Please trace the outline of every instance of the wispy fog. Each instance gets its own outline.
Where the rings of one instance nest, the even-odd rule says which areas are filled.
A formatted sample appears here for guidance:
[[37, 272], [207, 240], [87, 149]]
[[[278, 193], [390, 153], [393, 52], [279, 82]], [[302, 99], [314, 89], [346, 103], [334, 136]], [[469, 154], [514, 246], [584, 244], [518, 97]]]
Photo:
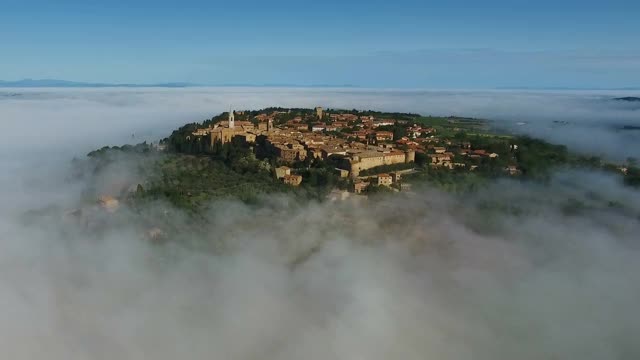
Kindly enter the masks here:
[[[186, 215], [164, 203], [155, 203], [140, 211], [147, 215], [143, 223], [126, 208], [92, 215], [101, 231], [85, 231], [64, 215], [23, 216], [27, 212], [44, 208], [65, 210], [77, 207], [85, 184], [69, 177], [70, 159], [102, 146], [159, 139], [186, 122], [199, 121], [230, 108], [260, 108], [270, 106], [365, 108], [439, 115], [462, 115], [512, 121], [516, 128], [582, 149], [618, 158], [640, 154], [637, 135], [627, 136], [606, 127], [615, 124], [638, 124], [639, 109], [608, 99], [626, 94], [576, 93], [388, 91], [317, 89], [234, 89], [124, 90], [12, 90], [0, 92], [0, 287], [0, 346], [7, 359], [487, 359], [635, 359], [640, 357], [639, 271], [640, 193], [622, 186], [618, 179], [597, 173], [558, 172], [545, 186], [503, 180], [473, 195], [454, 196], [425, 187], [410, 195], [355, 202], [301, 203], [277, 194], [258, 207], [231, 201], [214, 204], [203, 227], [193, 227]], [[150, 224], [182, 229], [182, 242], [156, 244], [144, 239]], [[557, 133], [547, 130], [553, 119], [570, 122]], [[131, 176], [125, 166], [109, 173], [114, 178]], [[566, 204], [583, 203], [583, 211], [566, 212]], [[507, 204], [511, 211], [497, 211], [486, 204]]]
[[611, 100], [621, 96], [640, 96], [637, 92], [614, 91], [536, 91], [430, 91], [408, 90], [329, 89], [255, 88], [192, 88], [185, 89], [3, 89], [0, 93], [0, 113], [3, 129], [1, 147], [29, 143], [31, 149], [55, 146], [65, 143], [74, 145], [81, 144], [85, 150], [100, 144], [132, 142], [131, 135], [135, 134], [138, 139], [156, 139], [165, 135], [172, 129], [186, 122], [200, 121], [233, 107], [240, 109], [254, 109], [272, 106], [295, 107], [311, 107], [316, 106], [416, 112], [425, 115], [450, 115], [475, 117], [504, 121], [504, 125], [515, 131], [527, 133], [571, 146], [575, 150], [620, 159], [640, 153], [640, 131], [619, 131], [620, 126], [640, 124], [640, 104]]

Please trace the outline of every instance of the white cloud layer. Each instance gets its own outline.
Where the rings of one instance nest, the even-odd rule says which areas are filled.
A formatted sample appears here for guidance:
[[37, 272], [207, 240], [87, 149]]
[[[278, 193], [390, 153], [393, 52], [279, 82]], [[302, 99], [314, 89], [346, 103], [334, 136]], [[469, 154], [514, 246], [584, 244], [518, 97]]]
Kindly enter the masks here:
[[[640, 108], [637, 104], [611, 101], [614, 97], [640, 95], [636, 92], [502, 91], [438, 91], [342, 89], [240, 88], [191, 88], [187, 89], [28, 89], [0, 90], [0, 115], [2, 123], [1, 147], [27, 147], [32, 149], [67, 144], [75, 148], [81, 143], [86, 150], [103, 144], [132, 142], [131, 135], [136, 134], [138, 138], [156, 139], [166, 135], [174, 128], [187, 122], [198, 121], [227, 110], [230, 106], [240, 109], [256, 109], [271, 106], [296, 107], [311, 107], [316, 106], [417, 112], [426, 115], [448, 115], [469, 116], [512, 122], [528, 122], [516, 130], [570, 145], [573, 149], [619, 158], [640, 154], [639, 131], [618, 132], [614, 127], [624, 125], [640, 125]], [[571, 122], [565, 126], [554, 125], [553, 121]]]
[[[102, 146], [144, 139], [158, 139], [182, 123], [201, 120], [229, 108], [259, 108], [273, 105], [305, 107], [324, 106], [486, 117], [537, 124], [559, 118], [578, 123], [579, 132], [567, 131], [565, 140], [575, 146], [599, 146], [592, 136], [613, 133], [600, 126], [619, 121], [636, 121], [638, 110], [604, 100], [609, 94], [478, 92], [424, 92], [312, 89], [243, 89], [11, 91], [18, 96], [0, 95], [1, 140], [0, 185], [0, 346], [8, 359], [330, 359], [631, 359], [640, 357], [640, 316], [637, 311], [640, 289], [635, 276], [640, 270], [638, 241], [640, 195], [601, 174], [558, 173], [548, 186], [504, 181], [470, 197], [458, 198], [426, 188], [411, 197], [392, 197], [376, 203], [302, 204], [276, 195], [261, 208], [232, 202], [214, 205], [206, 228], [189, 230], [186, 219], [174, 210], [174, 216], [159, 221], [185, 227], [185, 237], [199, 242], [200, 251], [177, 245], [153, 245], [140, 239], [140, 225], [126, 211], [96, 219], [107, 224], [105, 231], [86, 232], [52, 215], [25, 222], [23, 212], [49, 206], [69, 207], [77, 203], [83, 184], [68, 179], [68, 159]], [[525, 215], [486, 212], [481, 205], [495, 200], [521, 208]], [[594, 209], [569, 216], [560, 210], [570, 200], [593, 205]], [[613, 143], [597, 148], [618, 157]], [[612, 199], [617, 207], [601, 207], [602, 199]], [[156, 204], [144, 210], [151, 213], [166, 205]], [[624, 143], [628, 151], [637, 149], [638, 144]]]

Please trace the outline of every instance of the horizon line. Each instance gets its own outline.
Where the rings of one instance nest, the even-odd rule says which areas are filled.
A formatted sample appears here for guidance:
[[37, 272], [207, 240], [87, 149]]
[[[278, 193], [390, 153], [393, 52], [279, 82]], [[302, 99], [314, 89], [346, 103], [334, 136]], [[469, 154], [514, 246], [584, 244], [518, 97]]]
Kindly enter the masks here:
[[186, 82], [133, 83], [114, 83], [92, 82], [73, 81], [56, 79], [34, 79], [27, 78], [19, 80], [13, 81], [0, 80], [0, 88], [116, 88], [120, 87], [133, 88], [170, 88], [239, 87], [308, 88], [347, 88], [370, 89], [427, 90], [455, 90], [465, 89], [470, 90], [553, 90], [576, 91], [640, 91], [640, 86], [610, 87], [583, 87], [561, 86], [504, 86], [482, 87], [435, 87], [431, 88], [427, 87], [405, 86], [366, 86], [351, 84], [307, 84], [285, 83], [233, 83], [205, 84]]

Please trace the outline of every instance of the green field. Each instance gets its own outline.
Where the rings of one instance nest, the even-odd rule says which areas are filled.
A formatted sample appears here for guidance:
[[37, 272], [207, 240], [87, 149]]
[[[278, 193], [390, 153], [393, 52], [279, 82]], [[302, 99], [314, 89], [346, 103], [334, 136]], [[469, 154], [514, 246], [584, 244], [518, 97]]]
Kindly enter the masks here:
[[459, 132], [463, 132], [477, 134], [487, 134], [490, 130], [490, 126], [486, 120], [469, 118], [453, 117], [436, 117], [429, 116], [425, 117], [419, 117], [414, 120], [415, 122], [424, 126], [432, 127], [436, 129], [439, 135], [447, 136], [451, 136]]

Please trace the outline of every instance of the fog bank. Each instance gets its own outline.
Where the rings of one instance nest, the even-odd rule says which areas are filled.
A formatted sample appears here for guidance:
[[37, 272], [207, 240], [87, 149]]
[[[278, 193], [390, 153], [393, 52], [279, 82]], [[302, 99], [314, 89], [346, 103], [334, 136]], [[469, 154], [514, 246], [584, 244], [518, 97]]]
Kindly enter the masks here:
[[[185, 122], [198, 121], [232, 107], [257, 108], [275, 105], [339, 107], [481, 116], [491, 108], [495, 117], [521, 116], [537, 104], [589, 103], [583, 95], [532, 95], [516, 93], [451, 94], [301, 89], [193, 89], [185, 90], [66, 90], [25, 92], [10, 98], [0, 96], [2, 147], [0, 162], [0, 291], [0, 345], [9, 359], [328, 359], [632, 359], [640, 356], [636, 339], [640, 329], [640, 285], [633, 276], [639, 272], [640, 195], [609, 176], [591, 173], [559, 172], [544, 186], [503, 180], [473, 195], [453, 196], [425, 187], [411, 194], [357, 202], [302, 203], [277, 194], [258, 207], [230, 201], [213, 204], [205, 225], [194, 227], [186, 215], [162, 202], [152, 203], [139, 214], [123, 207], [114, 213], [87, 210], [100, 231], [88, 231], [63, 214], [79, 204], [85, 183], [69, 177], [69, 160], [94, 148], [141, 139], [155, 140]], [[181, 242], [153, 243], [143, 236], [150, 226], [182, 228]], [[631, 121], [635, 110], [609, 110], [595, 105], [574, 117], [594, 121], [608, 113]], [[547, 110], [546, 120], [575, 105], [559, 106], [555, 111]], [[26, 220], [25, 211], [53, 209]], [[132, 175], [123, 167], [113, 171], [114, 178]], [[580, 211], [567, 211], [567, 204], [581, 203]]]
[[465, 91], [299, 88], [235, 88], [135, 89], [0, 89], [0, 115], [3, 125], [0, 149], [26, 143], [32, 148], [59, 147], [62, 143], [82, 144], [84, 149], [112, 143], [127, 143], [137, 140], [162, 138], [173, 129], [185, 123], [204, 120], [229, 109], [258, 109], [271, 106], [296, 107], [354, 108], [419, 113], [424, 115], [477, 117], [505, 122], [500, 126], [568, 145], [574, 150], [592, 153], [619, 160], [640, 154], [640, 131], [620, 131], [618, 127], [626, 125], [640, 126], [640, 109], [636, 103], [610, 100], [617, 97], [640, 95], [632, 91]]

